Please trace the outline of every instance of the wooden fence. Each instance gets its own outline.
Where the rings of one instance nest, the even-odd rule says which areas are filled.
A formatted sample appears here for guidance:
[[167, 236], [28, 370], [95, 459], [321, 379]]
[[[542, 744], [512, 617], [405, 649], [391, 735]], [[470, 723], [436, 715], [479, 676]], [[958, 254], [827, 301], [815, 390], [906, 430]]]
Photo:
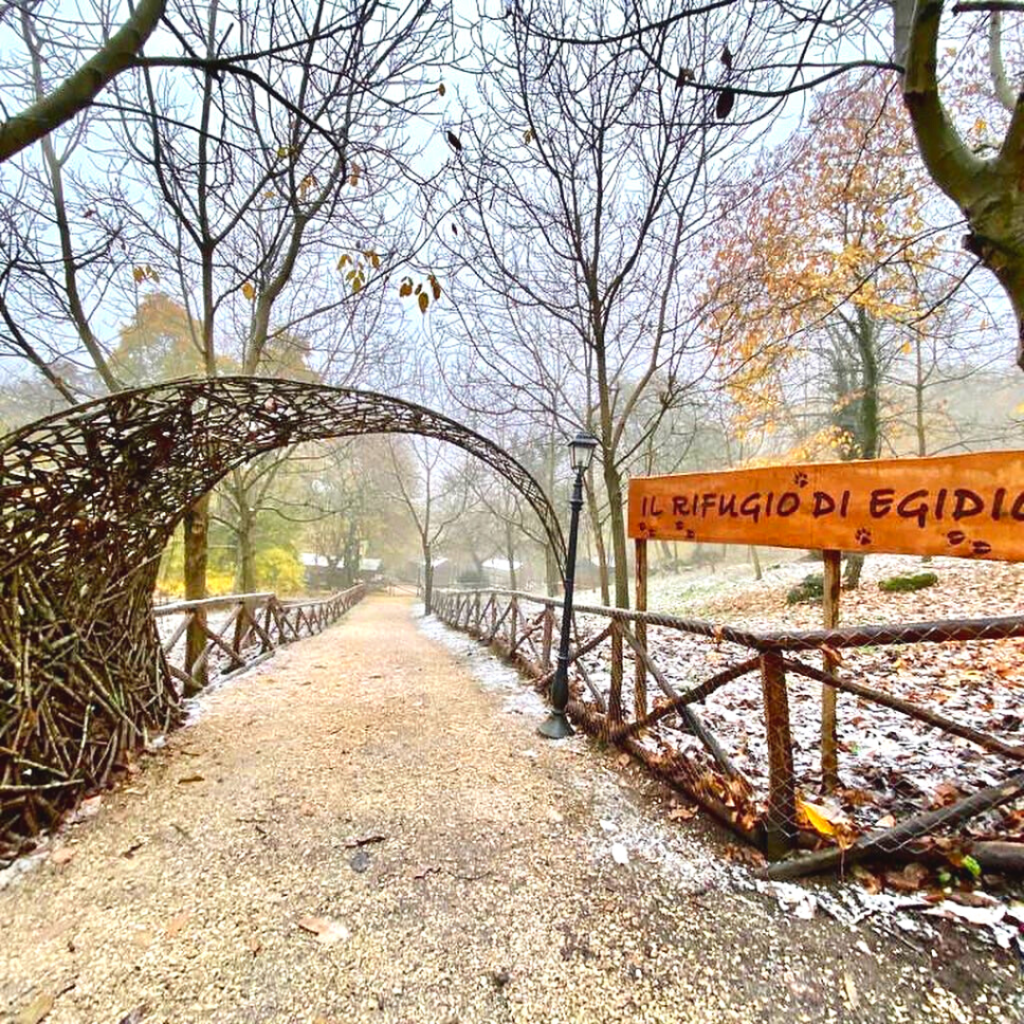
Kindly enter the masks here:
[[[621, 747], [666, 781], [683, 790], [733, 830], [775, 860], [803, 846], [816, 852], [771, 866], [768, 873], [785, 877], [870, 855], [922, 853], [929, 842], [947, 843], [965, 823], [1024, 796], [1024, 749], [1011, 733], [1020, 725], [1008, 721], [1003, 736], [958, 719], [890, 686], [867, 685], [856, 677], [872, 670], [899, 645], [902, 659], [933, 645], [970, 645], [975, 663], [984, 664], [988, 647], [1024, 636], [1024, 616], [815, 630], [760, 632], [654, 613], [576, 605], [576, 635], [572, 644], [569, 717], [586, 732]], [[871, 734], [870, 714], [885, 716], [884, 729], [910, 728], [915, 742], [949, 741], [958, 752], [969, 747], [970, 760], [951, 763], [954, 774], [969, 764], [946, 790], [938, 807], [930, 799], [901, 800], [901, 820], [822, 820], [810, 795], [822, 785], [803, 717], [800, 742], [795, 741], [790, 714], [793, 702], [821, 701], [823, 687], [848, 695], [856, 712], [854, 727], [847, 721], [845, 733]], [[528, 674], [543, 693], [553, 679], [561, 603], [553, 598], [503, 590], [437, 591], [433, 608], [439, 619], [494, 646]], [[1020, 862], [1024, 847], [1020, 833], [1008, 837], [989, 821], [990, 843], [972, 842], [973, 848], [1005, 863]], [[856, 788], [839, 795], [855, 804]], [[818, 654], [822, 669], [807, 661]]]
[[[225, 675], [251, 667], [272, 654], [275, 649], [287, 643], [317, 634], [332, 624], [363, 598], [367, 591], [366, 585], [360, 584], [322, 599], [280, 600], [272, 593], [237, 594], [197, 601], [176, 602], [154, 607], [156, 621], [180, 617], [161, 643], [169, 671], [187, 693], [194, 693], [206, 683], [213, 668]], [[187, 662], [185, 638], [189, 625], [194, 622], [198, 624], [206, 638], [206, 644], [190, 666]]]

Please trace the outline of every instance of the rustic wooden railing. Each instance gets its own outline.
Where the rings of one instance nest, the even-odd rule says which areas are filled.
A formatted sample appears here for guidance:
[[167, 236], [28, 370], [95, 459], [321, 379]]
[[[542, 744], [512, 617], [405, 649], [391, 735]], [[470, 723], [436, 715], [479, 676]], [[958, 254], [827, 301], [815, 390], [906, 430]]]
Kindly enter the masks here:
[[[213, 669], [224, 676], [251, 667], [267, 657], [284, 644], [319, 633], [332, 624], [363, 598], [367, 591], [366, 585], [360, 584], [322, 599], [279, 600], [273, 593], [235, 594], [198, 601], [185, 601], [156, 606], [153, 611], [157, 621], [178, 619], [161, 642], [169, 672], [182, 686], [185, 693], [192, 693], [203, 687]], [[207, 640], [201, 652], [189, 664], [184, 639], [192, 622], [198, 624]]]
[[[921, 852], [921, 844], [954, 834], [965, 822], [1024, 796], [1024, 749], [1010, 733], [1019, 726], [1011, 722], [1002, 736], [925, 705], [922, 700], [857, 681], [857, 672], [877, 678], [896, 644], [907, 658], [929, 645], [992, 644], [1024, 636], [1024, 616], [838, 628], [832, 630], [760, 632], [655, 613], [576, 605], [576, 634], [570, 649], [570, 719], [587, 733], [622, 747], [660, 777], [684, 791], [742, 837], [776, 859], [804, 846], [817, 852], [774, 864], [768, 872], [782, 878], [871, 855]], [[903, 801], [904, 820], [876, 827], [863, 821], [815, 821], [812, 795], [821, 786], [814, 735], [808, 736], [807, 714], [801, 720], [802, 735], [796, 740], [790, 719], [793, 701], [820, 701], [823, 686], [854, 697], [857, 724], [845, 730], [870, 735], [871, 727], [861, 710], [885, 709], [918, 733], [930, 730], [924, 744], [947, 738], [955, 748], [970, 747], [972, 764], [984, 758], [983, 785], [957, 777], [940, 806], [911, 807]], [[436, 591], [434, 613], [443, 621], [490, 644], [513, 660], [545, 693], [553, 677], [561, 604], [554, 598], [504, 590]], [[991, 842], [1003, 864], [1024, 860], [1024, 843]], [[752, 674], [759, 680], [732, 707], [725, 691]], [[807, 662], [811, 654], [821, 655], [823, 669]], [[857, 792], [848, 789], [839, 797], [856, 802]], [[971, 663], [984, 664], [986, 651], [982, 648]]]

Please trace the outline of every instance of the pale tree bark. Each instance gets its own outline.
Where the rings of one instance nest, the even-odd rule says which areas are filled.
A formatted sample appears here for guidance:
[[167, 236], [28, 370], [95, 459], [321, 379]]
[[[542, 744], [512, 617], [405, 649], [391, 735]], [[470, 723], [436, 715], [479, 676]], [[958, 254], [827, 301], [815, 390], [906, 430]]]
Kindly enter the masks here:
[[967, 221], [969, 230], [962, 243], [997, 277], [1012, 305], [1018, 328], [1018, 362], [1024, 369], [1024, 193], [1019, 186], [1024, 174], [1024, 92], [1014, 100], [1010, 122], [998, 153], [989, 159], [975, 155], [957, 130], [940, 95], [937, 72], [940, 21], [944, 7], [943, 0], [917, 0], [907, 39], [903, 95], [925, 166], [937, 186], [958, 205]]

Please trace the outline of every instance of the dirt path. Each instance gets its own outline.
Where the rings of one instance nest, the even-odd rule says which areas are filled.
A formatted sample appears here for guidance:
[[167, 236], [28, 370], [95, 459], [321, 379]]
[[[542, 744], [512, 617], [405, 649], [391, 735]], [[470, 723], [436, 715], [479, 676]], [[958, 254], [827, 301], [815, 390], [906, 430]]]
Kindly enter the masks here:
[[[367, 602], [327, 633], [282, 651], [274, 660], [211, 697], [198, 724], [180, 731], [87, 821], [66, 832], [63, 850], [0, 892], [0, 1019], [35, 1023], [49, 1006], [45, 1024], [243, 1024], [590, 1022], [1006, 1021], [1021, 1012], [1014, 965], [1002, 954], [980, 951], [954, 935], [934, 952], [819, 916], [808, 922], [780, 912], [774, 902], [732, 886], [720, 864], [720, 842], [696, 821], [667, 826], [656, 791], [581, 739], [554, 745], [535, 737], [536, 718], [504, 709], [500, 695], [484, 692], [458, 656], [417, 631], [407, 601], [381, 598]], [[626, 817], [652, 841], [618, 864], [611, 846]]]

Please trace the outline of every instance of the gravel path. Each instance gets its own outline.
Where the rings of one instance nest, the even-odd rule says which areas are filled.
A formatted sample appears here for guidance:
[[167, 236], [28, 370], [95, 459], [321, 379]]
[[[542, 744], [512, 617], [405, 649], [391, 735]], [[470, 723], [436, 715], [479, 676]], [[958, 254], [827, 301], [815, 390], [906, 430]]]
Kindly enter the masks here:
[[534, 715], [482, 688], [464, 659], [416, 630], [407, 600], [376, 598], [322, 635], [281, 651], [272, 661], [208, 698], [198, 723], [177, 733], [85, 821], [68, 829], [44, 861], [0, 892], [0, 1020], [50, 1024], [256, 1024], [585, 1022], [1002, 1021], [1020, 1018], [1016, 968], [1008, 956], [951, 931], [928, 947], [825, 918], [802, 921], [736, 881], [740, 869], [722, 866], [723, 840], [700, 820], [667, 823], [666, 794], [582, 739], [552, 745], [536, 737]]

